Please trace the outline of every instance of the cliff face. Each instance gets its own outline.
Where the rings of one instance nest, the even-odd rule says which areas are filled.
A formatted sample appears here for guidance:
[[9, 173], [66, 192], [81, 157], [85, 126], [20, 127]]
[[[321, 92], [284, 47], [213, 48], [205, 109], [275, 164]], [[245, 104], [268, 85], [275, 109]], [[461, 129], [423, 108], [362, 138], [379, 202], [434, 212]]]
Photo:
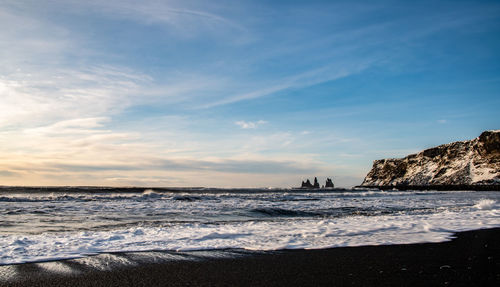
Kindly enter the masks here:
[[413, 154], [401, 159], [384, 159], [374, 161], [372, 168], [363, 181], [362, 186], [414, 186], [437, 185], [483, 185], [500, 184], [500, 130], [495, 131], [485, 131], [476, 139], [442, 145], [425, 150], [417, 154]]

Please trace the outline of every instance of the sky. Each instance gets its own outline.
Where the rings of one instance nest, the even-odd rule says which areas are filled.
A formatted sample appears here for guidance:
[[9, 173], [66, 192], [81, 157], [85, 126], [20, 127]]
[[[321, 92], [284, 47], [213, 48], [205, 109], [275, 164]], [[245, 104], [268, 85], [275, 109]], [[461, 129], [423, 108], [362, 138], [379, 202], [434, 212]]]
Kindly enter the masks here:
[[321, 183], [330, 176], [337, 186], [349, 187], [360, 184], [376, 159], [402, 157], [439, 144], [476, 138], [483, 130], [500, 129], [500, 1], [243, 1], [77, 0], [0, 0], [0, 176], [0, 185], [200, 186], [221, 187], [299, 187], [300, 181], [317, 176]]

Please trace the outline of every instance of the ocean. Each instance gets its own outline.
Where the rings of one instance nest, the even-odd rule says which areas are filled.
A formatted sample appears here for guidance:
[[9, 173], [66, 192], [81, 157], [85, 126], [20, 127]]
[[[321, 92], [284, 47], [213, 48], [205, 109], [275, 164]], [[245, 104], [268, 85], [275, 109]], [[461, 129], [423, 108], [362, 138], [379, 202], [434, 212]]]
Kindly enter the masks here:
[[97, 189], [53, 189], [49, 192], [3, 188], [0, 192], [0, 265], [84, 257], [103, 253], [131, 251], [182, 251], [238, 249], [251, 250], [314, 249], [347, 246], [396, 244], [445, 241], [450, 239], [454, 232], [485, 228], [500, 227], [500, 192], [450, 191], [380, 191], [370, 190], [314, 191], [287, 189], [221, 189], [189, 188], [170, 191], [152, 189], [125, 191], [121, 189], [101, 191]]

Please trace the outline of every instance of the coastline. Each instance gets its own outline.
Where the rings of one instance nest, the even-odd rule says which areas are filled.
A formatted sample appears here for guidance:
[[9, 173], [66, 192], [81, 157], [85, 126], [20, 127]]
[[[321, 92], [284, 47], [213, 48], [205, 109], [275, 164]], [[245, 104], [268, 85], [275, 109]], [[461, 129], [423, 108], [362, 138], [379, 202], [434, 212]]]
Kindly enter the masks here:
[[[393, 245], [351, 247], [310, 250], [287, 250], [267, 252], [224, 251], [242, 256], [214, 256], [207, 258], [198, 257], [193, 260], [175, 260], [172, 252], [158, 252], [172, 257], [174, 260], [150, 262], [137, 265], [131, 264], [105, 270], [97, 270], [81, 265], [75, 260], [60, 260], [55, 263], [77, 271], [71, 273], [51, 272], [40, 267], [42, 263], [28, 263], [8, 266], [17, 273], [8, 280], [0, 280], [0, 286], [238, 286], [424, 286], [500, 286], [500, 228], [491, 228], [455, 233], [455, 238], [448, 242]], [[129, 253], [115, 253], [114, 255], [127, 262]], [[0, 278], [7, 275], [0, 272]]]
[[355, 186], [354, 189], [377, 189], [382, 191], [395, 189], [399, 191], [461, 191], [500, 191], [500, 184], [492, 184], [488, 185], [484, 184], [482, 185], [365, 185]]

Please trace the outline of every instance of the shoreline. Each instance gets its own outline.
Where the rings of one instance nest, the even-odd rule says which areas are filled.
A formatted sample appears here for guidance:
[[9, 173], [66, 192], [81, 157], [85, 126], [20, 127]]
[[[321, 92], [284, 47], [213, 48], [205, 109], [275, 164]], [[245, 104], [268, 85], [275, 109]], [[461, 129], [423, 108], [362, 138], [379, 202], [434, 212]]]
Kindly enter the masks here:
[[[73, 259], [39, 263], [30, 263], [0, 266], [0, 286], [194, 286], [385, 286], [500, 286], [500, 228], [491, 228], [456, 233], [453, 239], [448, 242], [350, 247], [308, 250], [301, 249], [260, 252], [237, 250], [221, 250], [209, 256], [197, 256], [196, 252], [152, 252], [151, 261], [138, 264], [126, 264], [114, 266], [109, 261], [103, 260], [100, 266], [109, 267], [99, 270], [86, 266]], [[132, 262], [133, 253], [119, 253], [103, 254], [102, 258], [113, 256], [124, 262]], [[199, 250], [198, 255], [204, 252]]]
[[377, 189], [381, 191], [397, 189], [396, 190], [400, 191], [448, 191], [500, 191], [500, 184], [492, 184], [490, 185], [365, 185], [355, 186], [354, 189]]

